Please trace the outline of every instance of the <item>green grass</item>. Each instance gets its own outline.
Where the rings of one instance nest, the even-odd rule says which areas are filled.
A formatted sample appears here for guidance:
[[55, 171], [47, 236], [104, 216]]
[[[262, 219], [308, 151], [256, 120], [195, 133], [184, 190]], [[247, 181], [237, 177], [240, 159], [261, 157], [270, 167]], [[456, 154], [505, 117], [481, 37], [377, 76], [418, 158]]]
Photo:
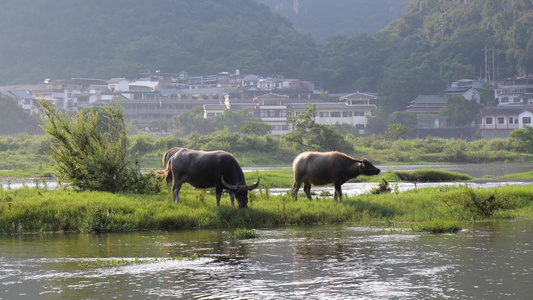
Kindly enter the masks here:
[[455, 172], [425, 168], [411, 172], [401, 171], [392, 171], [393, 174], [397, 176], [400, 180], [414, 182], [412, 181], [423, 182], [444, 182], [446, 181], [450, 182], [457, 181], [465, 181], [474, 179], [470, 175]]
[[510, 174], [503, 176], [503, 178], [516, 179], [529, 179], [533, 178], [533, 171], [528, 171], [530, 172], [526, 172], [520, 173]]
[[289, 195], [268, 195], [253, 192], [250, 197], [249, 208], [241, 209], [229, 206], [229, 197], [224, 194], [221, 207], [216, 207], [214, 193], [207, 191], [195, 190], [185, 185], [181, 193], [182, 203], [173, 204], [170, 190], [154, 195], [116, 194], [100, 192], [77, 192], [65, 190], [44, 190], [25, 188], [17, 190], [0, 189], [0, 234], [46, 232], [111, 232], [149, 230], [172, 230], [206, 228], [257, 228], [296, 225], [336, 224], [348, 222], [386, 226], [389, 222], [432, 232], [440, 232], [440, 228], [456, 228], [481, 220], [520, 218], [533, 219], [533, 186], [504, 186], [493, 189], [474, 189], [467, 186], [416, 189], [404, 192], [374, 195], [368, 194], [349, 197], [338, 203], [331, 198], [301, 199], [295, 203]]
[[234, 239], [251, 239], [258, 238], [258, 233], [253, 229], [236, 228], [234, 232], [229, 236]]
[[[466, 181], [471, 180], [474, 178], [465, 174], [454, 172], [432, 169], [427, 168], [410, 172], [389, 170], [377, 176], [359, 176], [354, 179], [350, 180], [350, 182], [380, 182], [384, 179], [389, 182], [410, 181], [426, 182], [461, 181]], [[260, 179], [260, 188], [284, 188], [291, 187], [294, 181], [292, 168], [285, 168], [283, 169], [279, 169], [245, 172], [245, 177], [248, 184], [255, 182], [259, 176]]]

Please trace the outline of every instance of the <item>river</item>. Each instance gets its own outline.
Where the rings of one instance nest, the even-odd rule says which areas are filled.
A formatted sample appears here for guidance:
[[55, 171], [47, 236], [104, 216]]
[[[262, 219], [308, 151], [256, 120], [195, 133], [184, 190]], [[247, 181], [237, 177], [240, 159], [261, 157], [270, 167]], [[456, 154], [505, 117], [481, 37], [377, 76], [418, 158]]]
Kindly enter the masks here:
[[[455, 234], [442, 234], [414, 233], [408, 230], [353, 226], [349, 224], [330, 226], [276, 228], [257, 230], [259, 238], [247, 240], [235, 240], [230, 237], [230, 230], [207, 230], [102, 234], [45, 234], [0, 236], [0, 299], [276, 299], [529, 299], [533, 293], [533, 224], [528, 221], [509, 221], [494, 223], [481, 223]], [[157, 262], [126, 266], [104, 267], [86, 266], [82, 263], [100, 258], [133, 259], [137, 257], [152, 259], [177, 255], [190, 256], [196, 254], [200, 257], [196, 260]]]

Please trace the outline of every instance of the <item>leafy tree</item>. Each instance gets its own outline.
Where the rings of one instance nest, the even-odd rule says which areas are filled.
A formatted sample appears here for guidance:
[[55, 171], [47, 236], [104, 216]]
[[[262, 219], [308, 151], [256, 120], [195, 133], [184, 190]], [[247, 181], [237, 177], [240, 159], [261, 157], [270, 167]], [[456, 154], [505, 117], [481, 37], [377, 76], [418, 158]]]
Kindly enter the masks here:
[[336, 129], [334, 125], [328, 125], [320, 124], [315, 122], [316, 106], [313, 104], [307, 108], [305, 113], [300, 114], [296, 116], [291, 116], [290, 119], [293, 129], [292, 133], [285, 134], [281, 137], [290, 143], [296, 144], [306, 150], [325, 151], [331, 151], [336, 150], [344, 152], [348, 152], [352, 150], [344, 138]]
[[467, 100], [462, 96], [458, 95], [454, 95], [448, 99], [447, 104], [443, 107], [439, 113], [439, 115], [444, 116], [448, 116], [454, 125], [459, 126], [467, 126], [476, 119], [475, 118], [476, 114], [478, 114], [481, 107], [475, 100]]
[[400, 139], [409, 129], [408, 127], [399, 123], [389, 123], [384, 135], [385, 139], [393, 141]]
[[211, 133], [215, 131], [209, 119], [204, 119], [204, 112], [202, 106], [194, 106], [192, 110], [185, 111], [178, 115], [173, 117], [173, 127], [179, 134], [183, 135], [187, 135], [191, 133], [206, 134]]
[[236, 111], [234, 110], [227, 109], [221, 114], [217, 115], [211, 120], [214, 128], [217, 130], [222, 130], [227, 127], [230, 132], [236, 132], [248, 121], [254, 120], [253, 116], [248, 110], [244, 109]]
[[94, 110], [83, 110], [75, 115], [70, 115], [64, 112], [59, 112], [49, 103], [43, 102], [44, 115], [43, 120], [43, 130], [53, 138], [50, 147], [50, 156], [58, 173], [59, 178], [79, 190], [94, 190], [114, 192], [137, 192], [142, 193], [159, 191], [159, 185], [153, 174], [141, 174], [138, 164], [128, 160], [126, 153], [127, 142], [122, 112], [118, 103]]
[[42, 133], [42, 131], [39, 127], [40, 123], [39, 119], [34, 116], [30, 115], [17, 105], [17, 102], [10, 98], [5, 97], [0, 94], [0, 134], [13, 134], [22, 132], [37, 133]]
[[243, 126], [239, 129], [239, 132], [244, 134], [261, 136], [269, 134], [272, 130], [272, 126], [267, 123], [260, 121], [246, 121]]
[[513, 130], [510, 134], [510, 137], [518, 141], [518, 142], [520, 146], [525, 152], [529, 153], [533, 153], [533, 127], [526, 125], [525, 125], [523, 129], [517, 129]]

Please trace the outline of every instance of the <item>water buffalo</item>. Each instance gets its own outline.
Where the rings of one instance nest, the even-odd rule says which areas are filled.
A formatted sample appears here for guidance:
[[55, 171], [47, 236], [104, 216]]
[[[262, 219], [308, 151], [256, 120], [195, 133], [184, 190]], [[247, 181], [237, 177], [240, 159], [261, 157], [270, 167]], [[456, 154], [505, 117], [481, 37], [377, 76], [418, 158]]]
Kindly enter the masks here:
[[338, 152], [328, 152], [324, 153], [318, 152], [305, 152], [298, 155], [293, 161], [294, 183], [292, 187], [293, 199], [297, 201], [297, 193], [303, 181], [304, 185], [304, 191], [307, 197], [311, 200], [312, 198], [310, 192], [311, 188], [311, 184], [316, 185], [325, 185], [330, 183], [334, 184], [335, 190], [334, 199], [342, 202], [342, 194], [341, 185], [347, 181], [360, 175], [377, 175], [381, 171], [364, 158], [357, 160], [345, 154]]
[[161, 175], [166, 176], [170, 173], [173, 179], [173, 185], [172, 187], [174, 202], [179, 203], [179, 192], [183, 183], [188, 183], [194, 187], [199, 188], [215, 188], [216, 198], [216, 205], [220, 207], [220, 200], [223, 189], [229, 191], [231, 205], [234, 206], [234, 198], [236, 197], [240, 208], [247, 207], [248, 199], [248, 191], [257, 188], [259, 181], [251, 185], [246, 185], [243, 172], [233, 155], [223, 151], [198, 151], [186, 149], [179, 149], [170, 157], [166, 166], [165, 170], [156, 172]]

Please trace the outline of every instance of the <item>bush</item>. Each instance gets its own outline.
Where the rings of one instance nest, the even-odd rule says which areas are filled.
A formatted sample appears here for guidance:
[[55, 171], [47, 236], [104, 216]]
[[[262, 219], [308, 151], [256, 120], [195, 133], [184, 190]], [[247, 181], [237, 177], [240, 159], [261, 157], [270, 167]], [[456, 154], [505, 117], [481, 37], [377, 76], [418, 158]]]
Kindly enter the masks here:
[[50, 148], [51, 152], [50, 156], [55, 165], [60, 180], [68, 183], [78, 190], [84, 190], [118, 192], [133, 192], [142, 193], [159, 191], [159, 184], [156, 184], [154, 175], [147, 175], [141, 174], [138, 164], [127, 160], [126, 152], [127, 142], [122, 112], [118, 103], [101, 108], [83, 110], [75, 115], [57, 112], [50, 103], [44, 102], [43, 107], [45, 116], [43, 120], [43, 130], [53, 137]]

